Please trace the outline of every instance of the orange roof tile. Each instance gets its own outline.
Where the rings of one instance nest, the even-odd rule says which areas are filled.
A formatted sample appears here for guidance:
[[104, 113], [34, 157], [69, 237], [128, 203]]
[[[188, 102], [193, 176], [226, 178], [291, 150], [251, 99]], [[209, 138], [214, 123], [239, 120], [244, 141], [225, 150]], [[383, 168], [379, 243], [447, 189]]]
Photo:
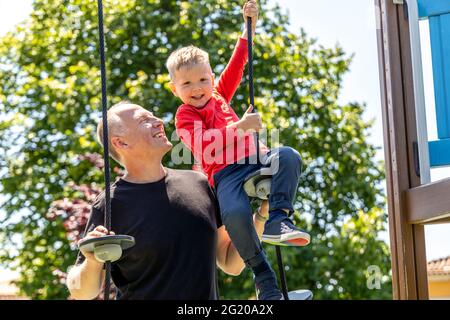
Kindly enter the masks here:
[[450, 256], [449, 256], [442, 258], [434, 260], [433, 260], [427, 263], [427, 271], [428, 275], [450, 275]]

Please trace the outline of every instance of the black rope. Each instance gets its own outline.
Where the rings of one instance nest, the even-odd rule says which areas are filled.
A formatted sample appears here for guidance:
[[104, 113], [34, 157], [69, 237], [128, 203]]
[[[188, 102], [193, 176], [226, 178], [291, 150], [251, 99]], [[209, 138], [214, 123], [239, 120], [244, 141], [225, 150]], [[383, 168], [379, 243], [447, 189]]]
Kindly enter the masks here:
[[[253, 113], [257, 113], [257, 109], [254, 102], [254, 91], [253, 68], [253, 60], [252, 25], [252, 21], [251, 17], [247, 17], [247, 27], [248, 49], [248, 67], [249, 89], [249, 93], [250, 103], [253, 107]], [[257, 163], [260, 164], [260, 156], [259, 133], [257, 130], [255, 133], [256, 155]]]
[[111, 262], [107, 261], [106, 263], [105, 261], [105, 274], [104, 293], [104, 300], [109, 300], [110, 296], [111, 280]]
[[281, 284], [283, 296], [285, 300], [289, 300], [288, 291], [286, 280], [286, 276], [285, 274], [283, 262], [282, 257], [281, 250], [280, 246], [276, 246], [276, 252], [278, 265], [281, 282]]
[[[254, 89], [253, 66], [253, 60], [252, 25], [252, 21], [251, 17], [247, 17], [248, 53], [248, 69], [249, 89], [250, 103], [253, 107], [253, 112], [257, 113], [257, 109], [254, 103]], [[286, 279], [280, 247], [276, 245], [276, 250], [278, 266], [279, 270], [282, 289], [282, 292], [285, 300], [289, 300]], [[257, 163], [260, 164], [260, 157], [259, 132], [255, 132], [256, 147], [256, 151]]]
[[[100, 52], [101, 74], [102, 105], [103, 127], [103, 136], [104, 158], [105, 191], [105, 207], [104, 226], [109, 232], [111, 228], [111, 212], [110, 189], [110, 175], [109, 152], [108, 122], [107, 119], [107, 97], [106, 78], [105, 55], [105, 46], [103, 22], [103, 11], [102, 0], [98, 0], [98, 26], [99, 30]], [[109, 300], [110, 283], [111, 273], [111, 262], [107, 260], [105, 268], [106, 270], [104, 292], [104, 300]]]

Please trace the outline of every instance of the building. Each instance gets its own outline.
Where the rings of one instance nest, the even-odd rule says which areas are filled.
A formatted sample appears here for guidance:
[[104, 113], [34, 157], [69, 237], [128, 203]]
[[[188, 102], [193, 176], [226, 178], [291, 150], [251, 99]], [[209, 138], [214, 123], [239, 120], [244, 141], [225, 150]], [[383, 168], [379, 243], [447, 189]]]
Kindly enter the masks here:
[[450, 300], [450, 256], [447, 257], [431, 261], [427, 263], [428, 282], [429, 298], [435, 300]]
[[13, 284], [13, 280], [17, 279], [17, 274], [9, 271], [1, 270], [0, 269], [1, 274], [0, 275], [0, 300], [28, 300], [28, 298], [21, 296], [20, 296], [18, 288]]

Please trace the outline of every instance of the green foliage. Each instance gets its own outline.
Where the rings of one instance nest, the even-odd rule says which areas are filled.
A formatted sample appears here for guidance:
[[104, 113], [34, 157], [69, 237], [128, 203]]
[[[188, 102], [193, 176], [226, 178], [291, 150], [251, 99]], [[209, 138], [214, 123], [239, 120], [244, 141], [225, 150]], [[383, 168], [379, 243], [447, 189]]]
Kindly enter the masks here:
[[[100, 113], [100, 88], [96, 2], [77, 0], [36, 0], [31, 18], [0, 40], [0, 112], [3, 116], [0, 126], [0, 192], [6, 196], [3, 208], [7, 214], [1, 222], [0, 264], [19, 268], [21, 275], [18, 285], [25, 295], [38, 299], [66, 298], [68, 293], [59, 275], [75, 260], [76, 251], [68, 239], [61, 219], [50, 219], [45, 215], [54, 200], [79, 196], [69, 183], [83, 184], [102, 183], [102, 172], [76, 156], [101, 151], [94, 138], [96, 121]], [[386, 219], [381, 183], [384, 177], [382, 165], [373, 161], [376, 149], [365, 141], [371, 124], [361, 120], [365, 105], [355, 103], [340, 106], [337, 102], [343, 75], [348, 72], [351, 59], [340, 47], [326, 48], [318, 45], [301, 30], [295, 34], [288, 31], [288, 16], [277, 7], [269, 10], [266, 0], [260, 0], [261, 19], [255, 44], [256, 103], [269, 129], [280, 128], [282, 143], [298, 149], [303, 156], [305, 172], [300, 183], [296, 206], [301, 214], [296, 222], [311, 232], [313, 239], [311, 245], [305, 248], [284, 249], [290, 288], [311, 288], [317, 298], [391, 298], [390, 277], [384, 278], [381, 290], [369, 290], [366, 285], [367, 267], [377, 265], [386, 276], [390, 268], [389, 253], [386, 244], [376, 238]], [[219, 74], [228, 60], [244, 22], [240, 12], [243, 1], [231, 0], [166, 1], [154, 0], [104, 0], [109, 103], [127, 99], [144, 106], [166, 120], [169, 137], [174, 128], [173, 116], [179, 103], [167, 88], [168, 75], [164, 64], [171, 50], [187, 44], [193, 44], [208, 50], [214, 71]], [[222, 298], [250, 298], [254, 291], [251, 276], [247, 272], [237, 278], [220, 275]], [[231, 103], [240, 115], [247, 104], [247, 88], [243, 83]], [[274, 262], [274, 248], [266, 247]], [[174, 166], [168, 158], [165, 165]]]

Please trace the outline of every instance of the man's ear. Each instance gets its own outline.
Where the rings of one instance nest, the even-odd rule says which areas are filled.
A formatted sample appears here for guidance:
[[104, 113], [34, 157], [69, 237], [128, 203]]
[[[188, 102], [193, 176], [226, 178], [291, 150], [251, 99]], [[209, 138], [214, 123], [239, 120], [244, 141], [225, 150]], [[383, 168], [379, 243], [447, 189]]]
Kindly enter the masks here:
[[128, 148], [128, 144], [124, 142], [122, 138], [120, 137], [111, 137], [111, 143], [116, 150], [121, 149], [123, 149]]
[[170, 81], [169, 83], [169, 87], [174, 95], [177, 97], [178, 97], [178, 95], [176, 91], [176, 87], [173, 81]]
[[211, 78], [213, 87], [215, 84], [215, 74], [213, 73], [211, 73]]

